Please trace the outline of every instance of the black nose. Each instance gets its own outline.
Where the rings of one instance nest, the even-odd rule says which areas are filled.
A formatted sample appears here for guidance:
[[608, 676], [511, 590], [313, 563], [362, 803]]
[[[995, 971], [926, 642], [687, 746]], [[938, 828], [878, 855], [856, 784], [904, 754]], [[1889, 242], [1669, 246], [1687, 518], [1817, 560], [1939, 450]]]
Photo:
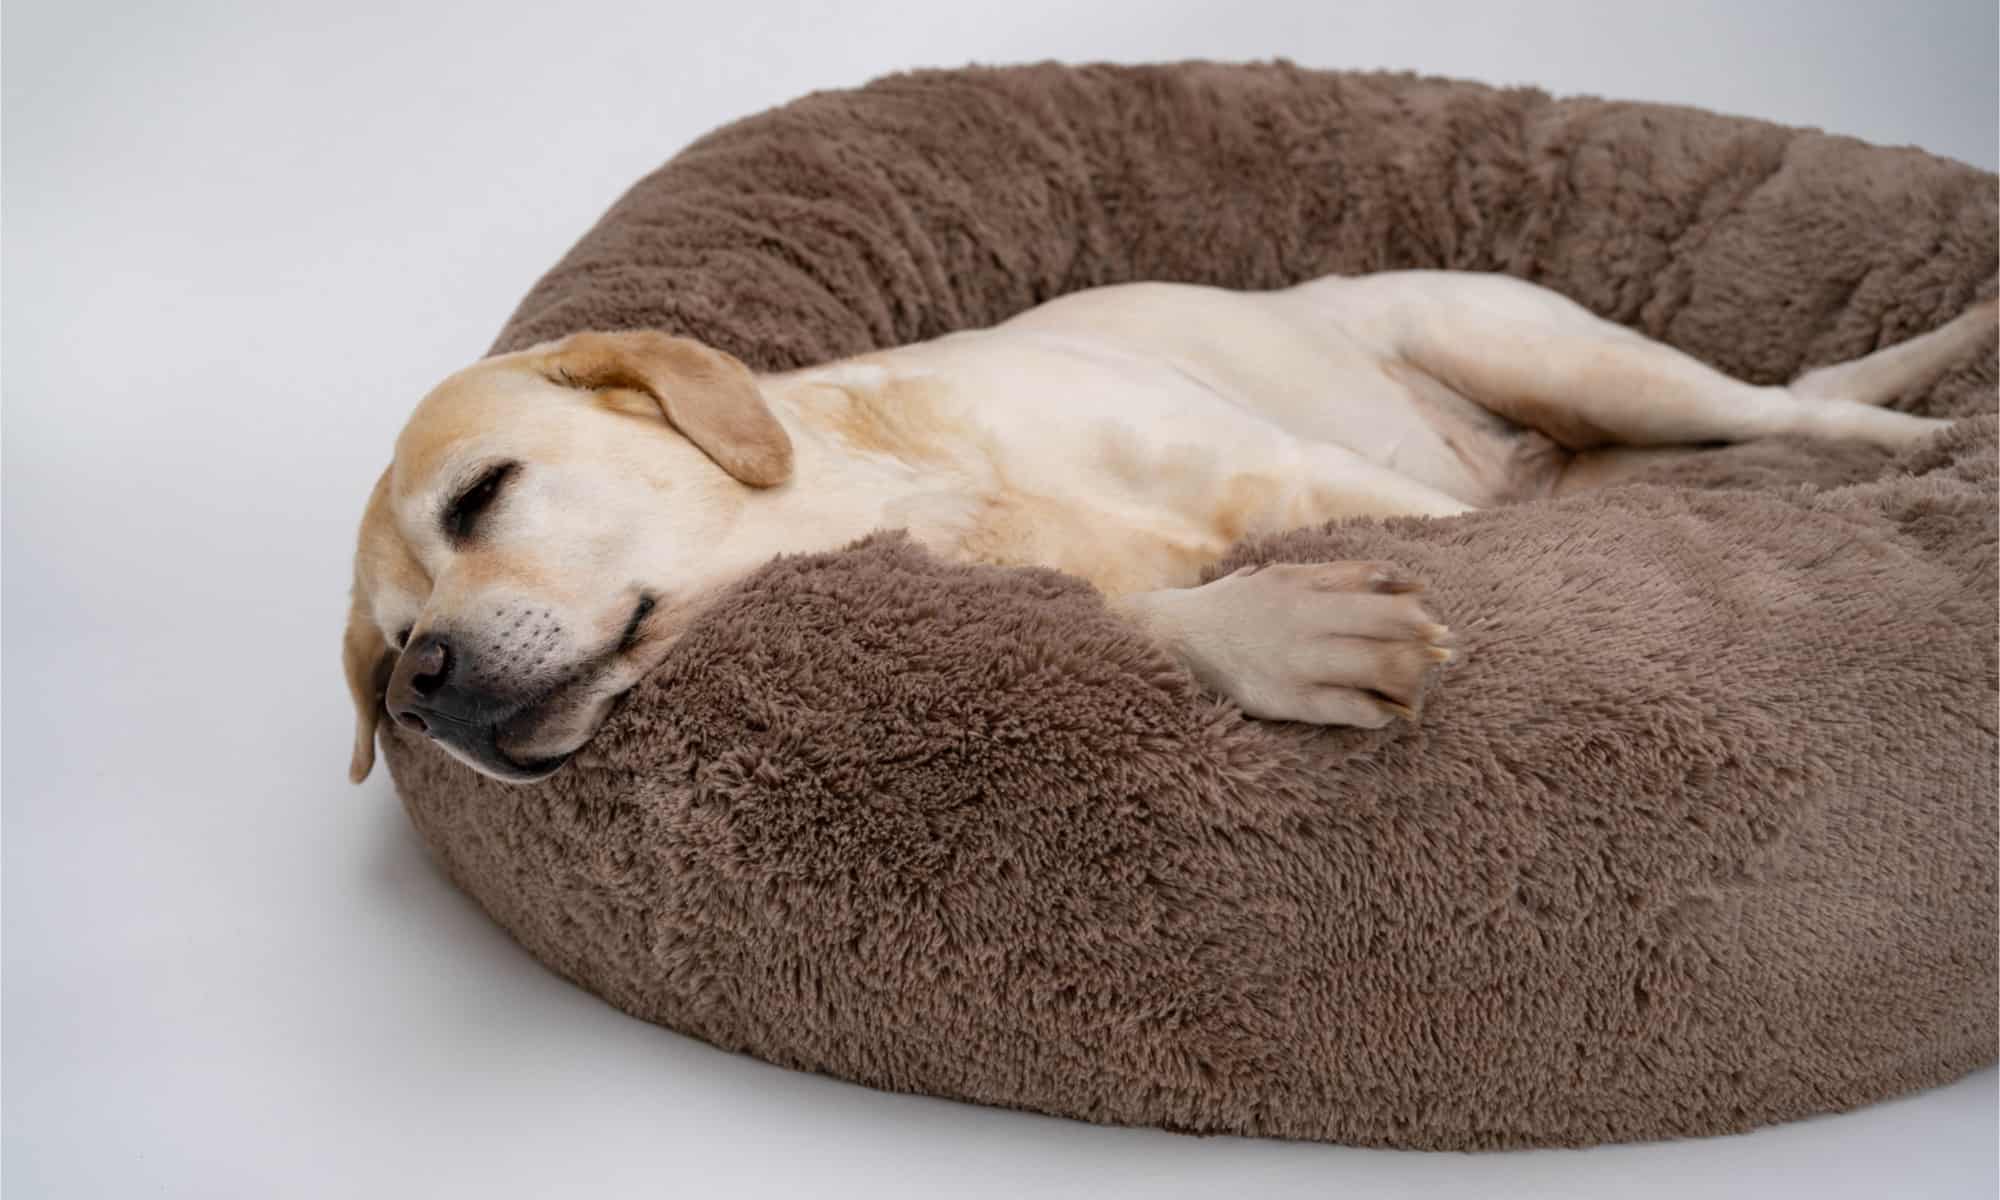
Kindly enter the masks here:
[[409, 681], [411, 687], [419, 697], [430, 698], [445, 684], [452, 668], [452, 653], [449, 643], [442, 638], [427, 634], [417, 646], [411, 647], [406, 652], [411, 656], [412, 672]]
[[398, 659], [384, 698], [388, 712], [402, 725], [416, 732], [430, 732], [434, 719], [441, 717], [463, 723], [476, 720], [488, 706], [484, 698], [452, 683], [459, 659], [449, 641], [441, 635], [426, 633], [407, 646]]

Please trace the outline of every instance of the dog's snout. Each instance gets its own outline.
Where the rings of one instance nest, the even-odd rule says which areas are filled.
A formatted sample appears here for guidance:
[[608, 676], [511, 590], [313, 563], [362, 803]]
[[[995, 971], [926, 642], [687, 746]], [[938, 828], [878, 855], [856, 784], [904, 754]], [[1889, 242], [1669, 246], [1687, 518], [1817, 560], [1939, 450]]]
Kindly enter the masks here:
[[490, 697], [459, 682], [460, 654], [444, 636], [428, 633], [414, 640], [400, 655], [390, 680], [385, 699], [387, 711], [399, 724], [417, 733], [434, 733], [439, 724], [475, 725], [483, 723], [491, 707]]

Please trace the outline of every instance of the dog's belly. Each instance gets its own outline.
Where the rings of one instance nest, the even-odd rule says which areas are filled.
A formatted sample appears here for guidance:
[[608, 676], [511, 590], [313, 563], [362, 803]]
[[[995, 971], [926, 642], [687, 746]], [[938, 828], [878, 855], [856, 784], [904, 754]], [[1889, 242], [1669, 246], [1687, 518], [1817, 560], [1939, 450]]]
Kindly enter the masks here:
[[[1570, 457], [1541, 432], [1513, 424], [1404, 363], [1375, 343], [1365, 312], [1329, 313], [1325, 298], [1345, 281], [1330, 279], [1286, 292], [1246, 293], [1177, 285], [1141, 284], [1095, 291], [1053, 301], [980, 336], [1002, 338], [1015, 331], [1137, 385], [1113, 389], [1132, 417], [1178, 440], [1256, 445], [1256, 434], [1233, 428], [1249, 424], [1297, 439], [1329, 443], [1469, 505], [1487, 507], [1551, 493]], [[1191, 386], [1205, 395], [1193, 398], [1171, 394]]]

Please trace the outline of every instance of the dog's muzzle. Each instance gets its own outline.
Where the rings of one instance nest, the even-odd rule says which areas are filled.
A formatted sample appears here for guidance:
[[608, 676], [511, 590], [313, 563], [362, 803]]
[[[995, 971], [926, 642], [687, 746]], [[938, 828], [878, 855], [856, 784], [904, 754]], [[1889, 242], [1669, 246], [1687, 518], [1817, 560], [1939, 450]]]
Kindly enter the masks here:
[[499, 748], [499, 733], [505, 723], [520, 714], [521, 706], [466, 681], [469, 674], [461, 654], [445, 636], [428, 632], [410, 643], [400, 654], [386, 690], [384, 707], [400, 726], [432, 738], [465, 761], [494, 776], [523, 783], [546, 777], [566, 762], [568, 756], [520, 763]]

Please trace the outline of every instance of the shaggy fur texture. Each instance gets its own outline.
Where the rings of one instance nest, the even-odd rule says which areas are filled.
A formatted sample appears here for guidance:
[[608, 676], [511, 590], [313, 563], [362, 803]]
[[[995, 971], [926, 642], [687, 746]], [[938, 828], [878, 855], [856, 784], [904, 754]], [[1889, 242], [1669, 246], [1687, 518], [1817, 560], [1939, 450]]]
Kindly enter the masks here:
[[[1944, 1082], [1995, 1057], [1996, 739], [1995, 370], [1990, 348], [1908, 407], [1972, 419], [1907, 458], [1782, 442], [1681, 456], [1641, 485], [1444, 521], [1357, 522], [1244, 545], [1230, 562], [1388, 558], [1420, 572], [1466, 651], [1433, 687], [1423, 725], [1368, 733], [1255, 723], [1203, 693], [1077, 582], [1049, 572], [952, 567], [892, 536], [771, 566], [716, 606], [569, 769], [533, 788], [491, 783], [391, 729], [386, 752], [413, 819], [450, 874], [544, 962], [630, 1012], [734, 1050], [875, 1085], [1105, 1121], [1412, 1147], [1563, 1145], [1736, 1131]], [[773, 369], [988, 323], [1072, 288], [1151, 277], [1254, 287], [1388, 267], [1443, 266], [1519, 273], [1750, 379], [1770, 381], [1931, 328], [1994, 289], [1995, 177], [1921, 154], [1692, 111], [1419, 79], [1200, 64], [1151, 69], [1043, 67], [908, 75], [811, 98], [713, 133], [637, 186], [529, 296], [497, 345], [507, 349], [583, 328], [662, 328], [698, 337]]]

